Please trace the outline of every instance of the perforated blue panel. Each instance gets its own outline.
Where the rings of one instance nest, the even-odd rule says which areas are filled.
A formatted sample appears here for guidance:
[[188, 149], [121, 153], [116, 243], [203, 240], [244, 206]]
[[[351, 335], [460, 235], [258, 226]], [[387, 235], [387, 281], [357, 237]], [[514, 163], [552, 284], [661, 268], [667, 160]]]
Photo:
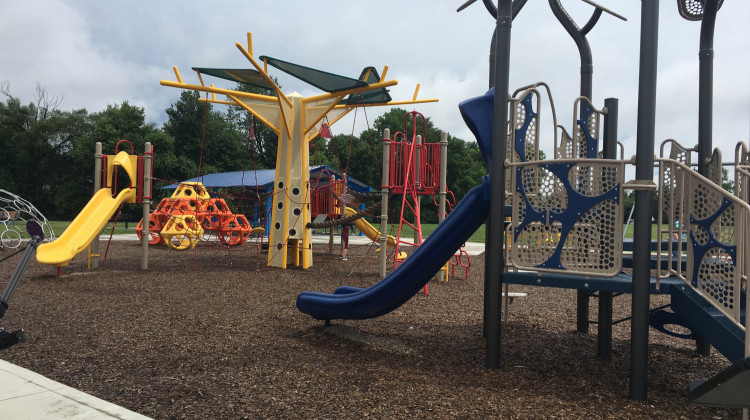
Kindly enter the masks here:
[[721, 206], [713, 215], [701, 220], [696, 219], [691, 213], [689, 222], [702, 228], [707, 235], [707, 239], [704, 244], [701, 244], [696, 236], [694, 231], [691, 230], [690, 234], [693, 250], [693, 267], [695, 267], [692, 274], [691, 283], [694, 287], [699, 287], [699, 277], [700, 271], [696, 268], [700, 267], [705, 258], [711, 258], [709, 251], [713, 249], [720, 250], [725, 253], [730, 257], [730, 261], [722, 260], [722, 263], [735, 267], [737, 258], [736, 252], [737, 248], [736, 245], [727, 245], [718, 240], [711, 228], [712, 225], [732, 203], [729, 199], [723, 197]]
[[581, 101], [582, 110], [581, 114], [581, 118], [577, 120], [577, 123], [585, 137], [586, 141], [586, 158], [597, 158], [598, 143], [597, 139], [592, 136], [590, 127], [589, 126], [590, 117], [594, 112], [594, 110], [588, 102], [584, 100], [585, 101]]
[[[520, 223], [514, 228], [514, 238], [517, 242], [520, 233], [531, 223], [536, 222], [546, 225], [560, 224], [559, 238], [555, 240], [556, 248], [548, 259], [537, 266], [538, 268], [557, 269], [562, 270], [566, 269], [561, 260], [561, 253], [571, 231], [582, 216], [591, 210], [597, 205], [607, 200], [611, 200], [615, 203], [619, 203], [620, 185], [618, 184], [604, 193], [596, 196], [585, 195], [577, 192], [584, 188], [583, 183], [589, 182], [580, 178], [574, 180], [577, 184], [575, 189], [571, 184], [569, 176], [571, 169], [577, 164], [571, 163], [545, 163], [538, 166], [547, 170], [557, 178], [557, 183], [565, 189], [566, 205], [543, 207], [538, 211], [529, 199], [529, 194], [541, 195], [540, 191], [527, 191], [524, 187], [524, 178], [523, 167], [518, 167], [516, 171], [516, 191], [520, 193], [525, 203], [524, 216]], [[557, 195], [562, 196], [558, 191]]]
[[515, 130], [514, 146], [522, 161], [527, 161], [526, 152], [526, 143], [528, 130], [532, 122], [538, 115], [533, 109], [532, 94], [530, 91], [520, 102], [524, 105], [525, 113], [525, 117], [524, 122], [521, 127]]

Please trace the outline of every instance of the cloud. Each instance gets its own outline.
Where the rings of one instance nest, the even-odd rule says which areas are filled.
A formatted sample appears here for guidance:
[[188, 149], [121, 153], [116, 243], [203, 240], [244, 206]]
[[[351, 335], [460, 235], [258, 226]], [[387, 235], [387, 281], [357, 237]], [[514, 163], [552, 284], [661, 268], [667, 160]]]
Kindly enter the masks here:
[[0, 61], [13, 64], [3, 66], [0, 70], [0, 79], [10, 81], [11, 92], [26, 102], [32, 101], [37, 83], [46, 89], [49, 94], [65, 96], [60, 108], [64, 109], [87, 108], [90, 112], [104, 109], [107, 105], [126, 101], [150, 108], [149, 96], [156, 89], [150, 89], [143, 82], [145, 77], [155, 78], [159, 72], [156, 66], [129, 61], [118, 55], [116, 50], [97, 43], [87, 20], [75, 9], [63, 2], [49, 1], [32, 13], [28, 11], [28, 4], [8, 3], [0, 25], [0, 38], [7, 40], [16, 39], [24, 42], [8, 42], [0, 52]]
[[[66, 94], [62, 109], [85, 108], [93, 113], [124, 100], [145, 108], [148, 121], [160, 123], [165, 119], [164, 110], [179, 98], [179, 90], [159, 86], [160, 79], [175, 79], [171, 67], [177, 65], [186, 81], [197, 82], [191, 66], [249, 67], [233, 43], [246, 43], [246, 31], [252, 31], [255, 55], [263, 54], [355, 78], [364, 66], [389, 67], [389, 77], [401, 81], [392, 90], [396, 99], [411, 98], [416, 83], [421, 83], [420, 98], [439, 97], [441, 102], [415, 107], [453, 135], [473, 142], [457, 111], [458, 102], [485, 92], [488, 81], [488, 57], [494, 22], [480, 2], [457, 14], [453, 2], [383, 0], [375, 4], [337, 0], [322, 3], [261, 0], [246, 3], [223, 0], [206, 3], [171, 0], [160, 2], [140, 0], [78, 3], [67, 0], [41, 0], [32, 2], [5, 2], [0, 17], [0, 39], [7, 40], [0, 52], [0, 81], [9, 80], [12, 92], [26, 102], [32, 101], [37, 82], [53, 95]], [[579, 94], [579, 55], [574, 43], [549, 10], [548, 2], [528, 2], [512, 25], [510, 88], [545, 80], [553, 90], [558, 122], [571, 129], [573, 101]], [[662, 2], [660, 9], [657, 143], [667, 137], [684, 138], [687, 143], [696, 142], [699, 22], [689, 22], [679, 18], [674, 3]], [[640, 2], [599, 1], [629, 18], [626, 23], [605, 14], [588, 36], [594, 60], [594, 103], [599, 107], [607, 96], [620, 98], [620, 135], [627, 147], [626, 155], [634, 154], [637, 119], [640, 24]], [[729, 151], [737, 140], [748, 141], [750, 126], [750, 49], [747, 44], [750, 39], [750, 2], [725, 2], [717, 17], [714, 71], [714, 143]], [[583, 2], [566, 0], [562, 2], [580, 27], [588, 20], [593, 8]], [[319, 91], [276, 70], [284, 89], [310, 95]], [[367, 110], [370, 126], [375, 117], [388, 108]], [[550, 109], [543, 108], [542, 125], [551, 125]], [[546, 152], [552, 151], [547, 127], [542, 140]], [[342, 121], [340, 127], [353, 123]]]

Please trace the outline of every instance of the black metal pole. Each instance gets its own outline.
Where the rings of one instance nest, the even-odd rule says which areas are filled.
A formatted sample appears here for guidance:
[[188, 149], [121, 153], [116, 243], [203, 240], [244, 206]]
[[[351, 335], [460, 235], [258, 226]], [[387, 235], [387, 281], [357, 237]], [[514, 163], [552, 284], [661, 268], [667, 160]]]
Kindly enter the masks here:
[[549, 4], [552, 11], [555, 16], [575, 42], [579, 52], [581, 64], [580, 71], [580, 96], [584, 96], [592, 101], [593, 71], [593, 61], [590, 47], [585, 35], [595, 25], [602, 13], [601, 9], [596, 9], [589, 21], [585, 26], [584, 30], [580, 30], [572, 19], [562, 7], [559, 0], [549, 0]]
[[719, 0], [707, 0], [704, 4], [700, 35], [699, 64], [699, 106], [698, 129], [698, 170], [701, 175], [708, 176], [708, 166], [712, 153], [712, 119], [713, 97], [713, 61], [714, 53], [713, 46], [715, 23]]
[[[610, 360], [612, 356], [612, 329], [613, 307], [613, 292], [599, 292], [597, 334], [598, 346], [597, 357], [604, 360]], [[603, 102], [607, 111], [604, 119], [603, 136], [603, 154], [605, 159], [617, 159], [618, 100], [617, 98], [608, 98]]]
[[8, 304], [21, 280], [22, 277], [30, 261], [42, 239], [35, 235], [29, 242], [26, 247], [20, 261], [16, 266], [3, 292], [0, 296], [0, 301], [6, 305]]
[[[653, 190], [635, 190], [635, 202], [632, 301], [630, 384], [630, 398], [641, 402], [647, 398], [648, 344], [649, 325], [648, 318], [650, 299], [650, 253], [651, 231], [651, 207]], [[659, 0], [642, 1], [640, 42], [639, 83], [637, 122], [636, 179], [653, 181], [654, 144], [657, 72]]]
[[[485, 248], [485, 258], [484, 291], [484, 312], [483, 333], [483, 337], [487, 338], [487, 324], [489, 309], [489, 304], [488, 299], [489, 293], [488, 288], [490, 281], [489, 268], [492, 263], [492, 256]], [[489, 88], [494, 88], [495, 79], [495, 60], [496, 46], [497, 26], [493, 33], [490, 49], [489, 60]], [[491, 241], [490, 230], [490, 217], [487, 218], [485, 225], [485, 243], [487, 247]], [[489, 174], [490, 168], [487, 168]]]
[[[483, 337], [487, 338], [487, 324], [489, 308], [488, 299], [489, 271], [488, 267], [491, 266], [492, 256], [489, 252], [485, 252], [485, 269], [484, 310]], [[497, 25], [492, 35], [489, 58], [489, 80], [488, 87], [492, 89], [495, 85], [495, 62], [497, 31]], [[525, 5], [528, 0], [513, 0], [512, 7], [512, 21]], [[490, 220], [489, 216], [485, 224], [485, 244], [489, 244], [491, 236]], [[497, 9], [489, 0], [485, 0], [484, 3], [490, 13], [493, 17], [497, 18]], [[506, 216], [504, 213], [503, 218], [503, 222]], [[503, 229], [506, 224], [503, 223]], [[489, 174], [490, 168], [487, 169]]]
[[486, 288], [487, 315], [486, 368], [497, 369], [500, 364], [501, 337], [502, 273], [505, 265], [503, 249], [504, 245], [503, 223], [505, 200], [505, 176], [504, 163], [506, 156], [508, 105], [507, 97], [509, 89], [510, 55], [512, 20], [512, 0], [499, 0], [496, 26], [496, 48], [494, 108], [493, 121], [492, 160], [490, 165], [491, 187], [490, 218], [490, 240], [485, 251], [494, 257], [487, 268], [489, 272]]

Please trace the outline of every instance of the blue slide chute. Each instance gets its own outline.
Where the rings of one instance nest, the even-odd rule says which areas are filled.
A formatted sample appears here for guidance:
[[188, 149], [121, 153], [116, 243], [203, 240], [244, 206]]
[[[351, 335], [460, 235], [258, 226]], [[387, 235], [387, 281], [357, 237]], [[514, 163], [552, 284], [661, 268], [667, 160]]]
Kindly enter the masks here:
[[485, 221], [489, 213], [489, 178], [485, 177], [482, 183], [468, 192], [456, 207], [419, 248], [396, 270], [379, 282], [368, 288], [340, 287], [333, 294], [305, 291], [298, 295], [296, 305], [300, 311], [320, 320], [345, 319], [365, 319], [377, 317], [391, 312], [406, 302], [423, 288], [438, 271]]
[[494, 88], [492, 88], [483, 95], [465, 100], [459, 104], [459, 109], [462, 117], [467, 126], [474, 135], [476, 139], [481, 153], [485, 161], [487, 167], [489, 169], [492, 155], [493, 114], [494, 112]]

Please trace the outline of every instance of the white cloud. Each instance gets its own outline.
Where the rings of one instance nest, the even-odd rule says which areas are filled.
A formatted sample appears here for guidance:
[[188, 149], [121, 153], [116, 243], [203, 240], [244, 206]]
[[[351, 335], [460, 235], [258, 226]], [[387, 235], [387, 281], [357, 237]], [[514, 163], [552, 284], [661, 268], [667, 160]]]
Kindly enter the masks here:
[[[161, 122], [165, 109], [179, 97], [179, 90], [159, 86], [159, 79], [174, 79], [172, 65], [177, 65], [185, 79], [196, 81], [191, 66], [245, 67], [249, 66], [233, 43], [246, 43], [245, 32], [252, 31], [256, 56], [263, 54], [355, 78], [364, 66], [389, 67], [389, 77], [401, 81], [393, 90], [395, 99], [411, 98], [416, 83], [421, 83], [420, 98], [439, 97], [441, 102], [415, 107], [453, 135], [472, 141], [456, 108], [460, 101], [484, 92], [488, 82], [488, 56], [494, 23], [480, 2], [458, 14], [454, 11], [461, 2], [416, 0], [408, 2], [387, 0], [373, 4], [340, 0], [320, 2], [282, 2], [267, 0], [248, 2], [217, 1], [201, 3], [172, 0], [163, 2], [132, 1], [74, 2], [67, 0], [43, 0], [26, 2], [3, 2], [0, 18], [0, 38], [5, 42], [0, 52], [0, 81], [9, 80], [12, 92], [25, 102], [32, 101], [37, 82], [53, 94], [66, 94], [62, 109], [85, 108], [92, 113], [126, 100], [146, 109], [148, 121]], [[528, 2], [513, 24], [510, 88], [543, 80], [551, 85], [560, 123], [570, 127], [572, 120], [572, 101], [579, 93], [579, 58], [576, 46], [549, 10], [547, 2]], [[662, 2], [660, 13], [657, 143], [669, 136], [695, 142], [697, 126], [697, 95], [699, 22], [686, 22], [678, 16], [674, 3]], [[745, 1], [726, 2], [718, 14], [715, 44], [714, 143], [729, 152], [737, 140], [749, 141], [750, 121], [750, 54], [749, 3]], [[637, 121], [640, 2], [600, 1], [629, 19], [626, 23], [605, 14], [588, 36], [594, 60], [594, 101], [599, 107], [606, 96], [620, 98], [620, 134], [627, 147], [626, 156], [635, 153], [634, 141]], [[564, 0], [571, 16], [582, 26], [593, 9], [582, 1]], [[317, 90], [276, 71], [286, 89], [314, 95]], [[369, 125], [385, 108], [368, 110]], [[547, 110], [543, 109], [543, 125], [552, 123]], [[551, 151], [551, 139], [542, 139], [546, 151]], [[342, 120], [340, 127], [353, 124]]]

